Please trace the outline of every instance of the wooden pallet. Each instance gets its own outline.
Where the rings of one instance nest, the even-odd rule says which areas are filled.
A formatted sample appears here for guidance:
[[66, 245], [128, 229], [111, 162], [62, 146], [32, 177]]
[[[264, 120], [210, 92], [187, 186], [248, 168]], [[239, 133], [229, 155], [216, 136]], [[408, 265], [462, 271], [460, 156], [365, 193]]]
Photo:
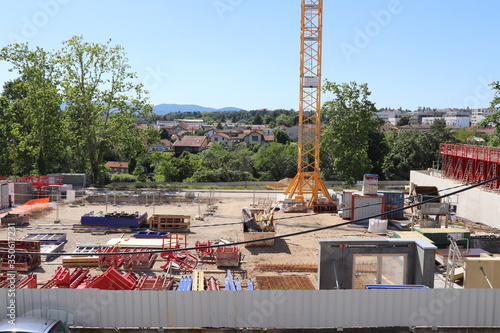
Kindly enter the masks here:
[[192, 285], [192, 289], [193, 291], [197, 290], [197, 291], [201, 290], [205, 290], [205, 285], [204, 272], [199, 270], [193, 270], [192, 277], [193, 280]]
[[99, 258], [97, 257], [71, 257], [67, 258], [62, 258], [62, 263], [63, 267], [99, 267]]
[[163, 231], [172, 232], [190, 232], [190, 221], [191, 217], [184, 215], [152, 215], [148, 220], [148, 228], [151, 230]]

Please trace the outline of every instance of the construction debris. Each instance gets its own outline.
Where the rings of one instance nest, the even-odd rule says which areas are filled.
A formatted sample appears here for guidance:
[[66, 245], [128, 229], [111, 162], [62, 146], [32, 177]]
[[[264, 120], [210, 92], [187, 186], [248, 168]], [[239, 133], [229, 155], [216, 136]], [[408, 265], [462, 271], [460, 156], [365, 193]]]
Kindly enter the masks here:
[[[276, 234], [276, 226], [273, 218], [275, 207], [270, 205], [265, 209], [261, 209], [253, 210], [246, 207], [242, 209], [243, 233], [243, 241], [249, 241], [263, 238], [274, 237]], [[274, 246], [274, 239], [271, 240], [268, 240], [248, 243], [244, 246]]]

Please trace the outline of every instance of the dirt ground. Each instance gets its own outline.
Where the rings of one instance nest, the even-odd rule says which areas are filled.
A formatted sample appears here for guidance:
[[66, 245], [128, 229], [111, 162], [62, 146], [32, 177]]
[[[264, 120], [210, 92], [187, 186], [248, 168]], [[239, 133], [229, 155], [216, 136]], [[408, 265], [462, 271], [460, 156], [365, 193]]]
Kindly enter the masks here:
[[[61, 204], [33, 213], [28, 226], [16, 227], [16, 240], [29, 233], [66, 233], [67, 241], [63, 252], [72, 253], [78, 245], [104, 245], [112, 238], [130, 238], [133, 233], [112, 233], [105, 235], [93, 235], [89, 233], [74, 232], [72, 228], [74, 224], [79, 224], [81, 216], [90, 211], [147, 212], [149, 217], [154, 214], [183, 215], [191, 215], [191, 231], [188, 235], [188, 246], [194, 246], [197, 241], [217, 241], [221, 239], [232, 241], [243, 240], [243, 226], [241, 218], [241, 209], [258, 203], [250, 191], [247, 196], [228, 196], [215, 198], [213, 203], [217, 208], [213, 215], [205, 216], [203, 220], [193, 218], [199, 214], [203, 215], [208, 206], [204, 204], [190, 203], [140, 206], [136, 205], [128, 206], [99, 205], [87, 203], [80, 204], [70, 203]], [[316, 265], [318, 261], [319, 238], [368, 237], [385, 237], [381, 235], [367, 233], [365, 228], [343, 226], [321, 231], [277, 239], [273, 247], [247, 247], [239, 245], [242, 257], [240, 267], [231, 268], [235, 275], [241, 279], [251, 279], [255, 281], [257, 276], [296, 275], [309, 277], [313, 285], [317, 287], [317, 272], [284, 272], [260, 271], [256, 269], [256, 264], [273, 264]], [[276, 235], [283, 235], [346, 222], [336, 214], [288, 213], [277, 211], [273, 214], [276, 225]], [[41, 266], [34, 271], [37, 275], [39, 285], [47, 281], [52, 275], [58, 266], [62, 266], [63, 255], [49, 261], [43, 261]], [[216, 267], [214, 263], [200, 262], [196, 269], [207, 271], [206, 277], [213, 275], [222, 285], [225, 275], [225, 268]], [[159, 267], [166, 262], [159, 257], [152, 269], [147, 274], [161, 274], [165, 272]], [[7, 228], [0, 228], [0, 239], [7, 239]], [[96, 275], [103, 272], [98, 268], [94, 268], [91, 273]], [[177, 277], [188, 275], [184, 272], [178, 272]], [[267, 195], [272, 199], [276, 194]]]
[[[66, 233], [67, 241], [64, 247], [64, 253], [73, 253], [78, 245], [105, 245], [111, 238], [132, 238], [133, 232], [111, 233], [104, 235], [93, 235], [89, 232], [74, 232], [73, 225], [80, 224], [80, 217], [90, 211], [117, 212], [147, 212], [149, 217], [155, 214], [178, 215], [189, 215], [191, 219], [191, 232], [187, 234], [188, 246], [193, 247], [197, 241], [214, 243], [222, 239], [226, 241], [240, 241], [244, 240], [242, 217], [242, 208], [276, 200], [277, 192], [263, 193], [257, 199], [254, 191], [227, 192], [223, 195], [222, 190], [218, 195], [211, 197], [213, 207], [217, 207], [212, 215], [206, 215], [202, 221], [194, 218], [198, 215], [204, 215], [209, 212], [207, 203], [198, 204], [196, 199], [189, 203], [152, 205], [142, 204], [130, 205], [94, 204], [86, 201], [56, 204], [50, 203], [51, 207], [31, 213], [29, 225], [15, 228], [15, 238], [19, 239], [29, 233]], [[272, 247], [252, 247], [238, 246], [241, 252], [241, 263], [239, 267], [218, 267], [212, 262], [203, 260], [198, 263], [197, 269], [205, 271], [205, 277], [215, 276], [222, 287], [227, 268], [233, 272], [234, 276], [245, 282], [248, 278], [255, 282], [264, 277], [288, 276], [307, 277], [313, 286], [317, 287], [317, 272], [312, 270], [318, 262], [319, 238], [371, 238], [390, 237], [393, 232], [389, 230], [387, 234], [378, 234], [368, 233], [366, 228], [345, 225], [314, 232], [277, 239]], [[274, 217], [276, 228], [276, 235], [285, 235], [326, 226], [334, 226], [347, 221], [335, 214], [329, 213], [318, 214], [308, 213], [287, 213], [276, 210]], [[42, 265], [34, 271], [37, 275], [39, 285], [45, 283], [62, 263], [63, 254], [48, 261], [42, 260]], [[473, 233], [499, 233], [498, 229], [470, 221], [464, 221]], [[284, 271], [265, 271], [259, 266], [263, 264], [304, 266], [309, 268]], [[165, 274], [164, 270], [160, 268], [166, 261], [159, 256], [151, 270], [135, 273], [153, 275]], [[8, 228], [0, 228], [0, 239], [8, 239]], [[187, 272], [173, 271], [176, 278], [189, 275]], [[92, 268], [91, 275], [97, 275], [103, 272], [98, 268]], [[259, 289], [258, 281], [255, 288]]]

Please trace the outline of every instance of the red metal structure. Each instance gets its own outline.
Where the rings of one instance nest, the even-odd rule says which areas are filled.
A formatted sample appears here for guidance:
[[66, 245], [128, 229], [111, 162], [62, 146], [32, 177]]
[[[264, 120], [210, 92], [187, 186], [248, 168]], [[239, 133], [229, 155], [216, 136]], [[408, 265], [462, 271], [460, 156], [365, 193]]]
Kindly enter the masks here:
[[64, 176], [60, 175], [45, 175], [43, 176], [28, 176], [16, 177], [11, 180], [15, 183], [31, 183], [33, 190], [33, 195], [36, 197], [46, 197], [49, 193], [47, 190], [48, 186], [57, 186], [64, 185]]
[[170, 290], [173, 284], [174, 280], [172, 277], [160, 276], [150, 277], [146, 275], [142, 275], [139, 279], [136, 284], [136, 290]]
[[164, 252], [160, 254], [162, 258], [166, 259], [166, 263], [159, 268], [163, 269], [167, 269], [170, 263], [171, 262], [177, 265], [181, 269], [188, 271], [192, 271], [196, 268], [198, 261], [198, 257], [186, 251], [180, 252]]
[[[0, 254], [0, 270], [9, 271], [29, 271], [33, 270], [41, 265], [41, 256], [32, 254], [23, 254], [23, 252], [40, 253], [40, 242], [34, 241], [27, 241], [15, 240], [13, 243], [9, 240], [0, 240], [0, 250], [7, 253], [3, 254]], [[12, 248], [15, 248], [15, 254], [9, 254]]]
[[123, 262], [123, 267], [127, 269], [149, 269], [153, 266], [158, 255], [153, 253], [148, 252], [149, 248], [132, 248], [129, 252], [144, 252], [142, 253], [125, 255]]
[[36, 289], [37, 287], [37, 275], [35, 274], [31, 273], [19, 282], [17, 283], [16, 288], [16, 289], [20, 289], [26, 287], [29, 289]]
[[[442, 168], [444, 176], [462, 181], [468, 183], [478, 182], [500, 176], [500, 148], [493, 147], [459, 144], [451, 144], [441, 143], [439, 151], [443, 158], [443, 164]], [[500, 188], [500, 180], [496, 180], [488, 183], [483, 187], [496, 190]]]
[[111, 267], [115, 268], [119, 268], [122, 264], [125, 258], [123, 254], [114, 255], [110, 255], [107, 253], [126, 252], [130, 251], [130, 249], [121, 249], [115, 246], [108, 247], [99, 247], [95, 253], [105, 253], [109, 255], [99, 255], [99, 266], [101, 269]]
[[215, 252], [215, 257], [216, 261], [215, 262], [217, 266], [239, 266], [240, 256], [240, 252], [238, 247], [236, 246], [226, 246], [222, 247], [218, 247]]
[[[196, 251], [196, 252], [200, 258], [208, 257], [212, 256], [213, 252], [214, 252], [214, 248], [210, 248], [210, 247], [205, 248], [207, 246], [211, 246], [213, 242], [209, 241], [204, 242], [198, 241], [195, 243]], [[203, 248], [199, 248], [199, 247], [203, 247]]]
[[90, 277], [89, 270], [88, 268], [76, 268], [71, 274], [68, 267], [58, 267], [53, 275], [45, 284], [40, 287], [40, 289], [65, 288], [75, 289], [86, 279]]
[[133, 290], [138, 279], [138, 278], [133, 272], [129, 272], [123, 275], [114, 268], [110, 266], [104, 273], [98, 276], [90, 278], [84, 281], [77, 289], [84, 288], [92, 288], [104, 290]]

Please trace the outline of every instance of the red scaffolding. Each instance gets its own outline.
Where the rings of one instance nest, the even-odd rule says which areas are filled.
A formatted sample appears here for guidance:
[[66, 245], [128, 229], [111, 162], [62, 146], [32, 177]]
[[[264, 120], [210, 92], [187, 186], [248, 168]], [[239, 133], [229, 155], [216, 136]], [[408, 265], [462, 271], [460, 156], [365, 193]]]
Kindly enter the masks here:
[[[443, 164], [442, 168], [444, 176], [462, 181], [466, 183], [479, 182], [485, 180], [494, 178], [500, 175], [500, 148], [493, 147], [459, 144], [451, 144], [441, 143], [439, 151], [443, 158]], [[500, 188], [500, 180], [497, 179], [484, 185], [484, 187], [495, 190]]]
[[64, 185], [64, 175], [46, 175], [42, 176], [38, 175], [36, 176], [28, 176], [16, 177], [10, 180], [15, 183], [31, 183], [33, 190], [32, 196], [40, 198], [41, 197], [45, 197], [49, 194], [48, 190], [48, 186], [59, 186]]

